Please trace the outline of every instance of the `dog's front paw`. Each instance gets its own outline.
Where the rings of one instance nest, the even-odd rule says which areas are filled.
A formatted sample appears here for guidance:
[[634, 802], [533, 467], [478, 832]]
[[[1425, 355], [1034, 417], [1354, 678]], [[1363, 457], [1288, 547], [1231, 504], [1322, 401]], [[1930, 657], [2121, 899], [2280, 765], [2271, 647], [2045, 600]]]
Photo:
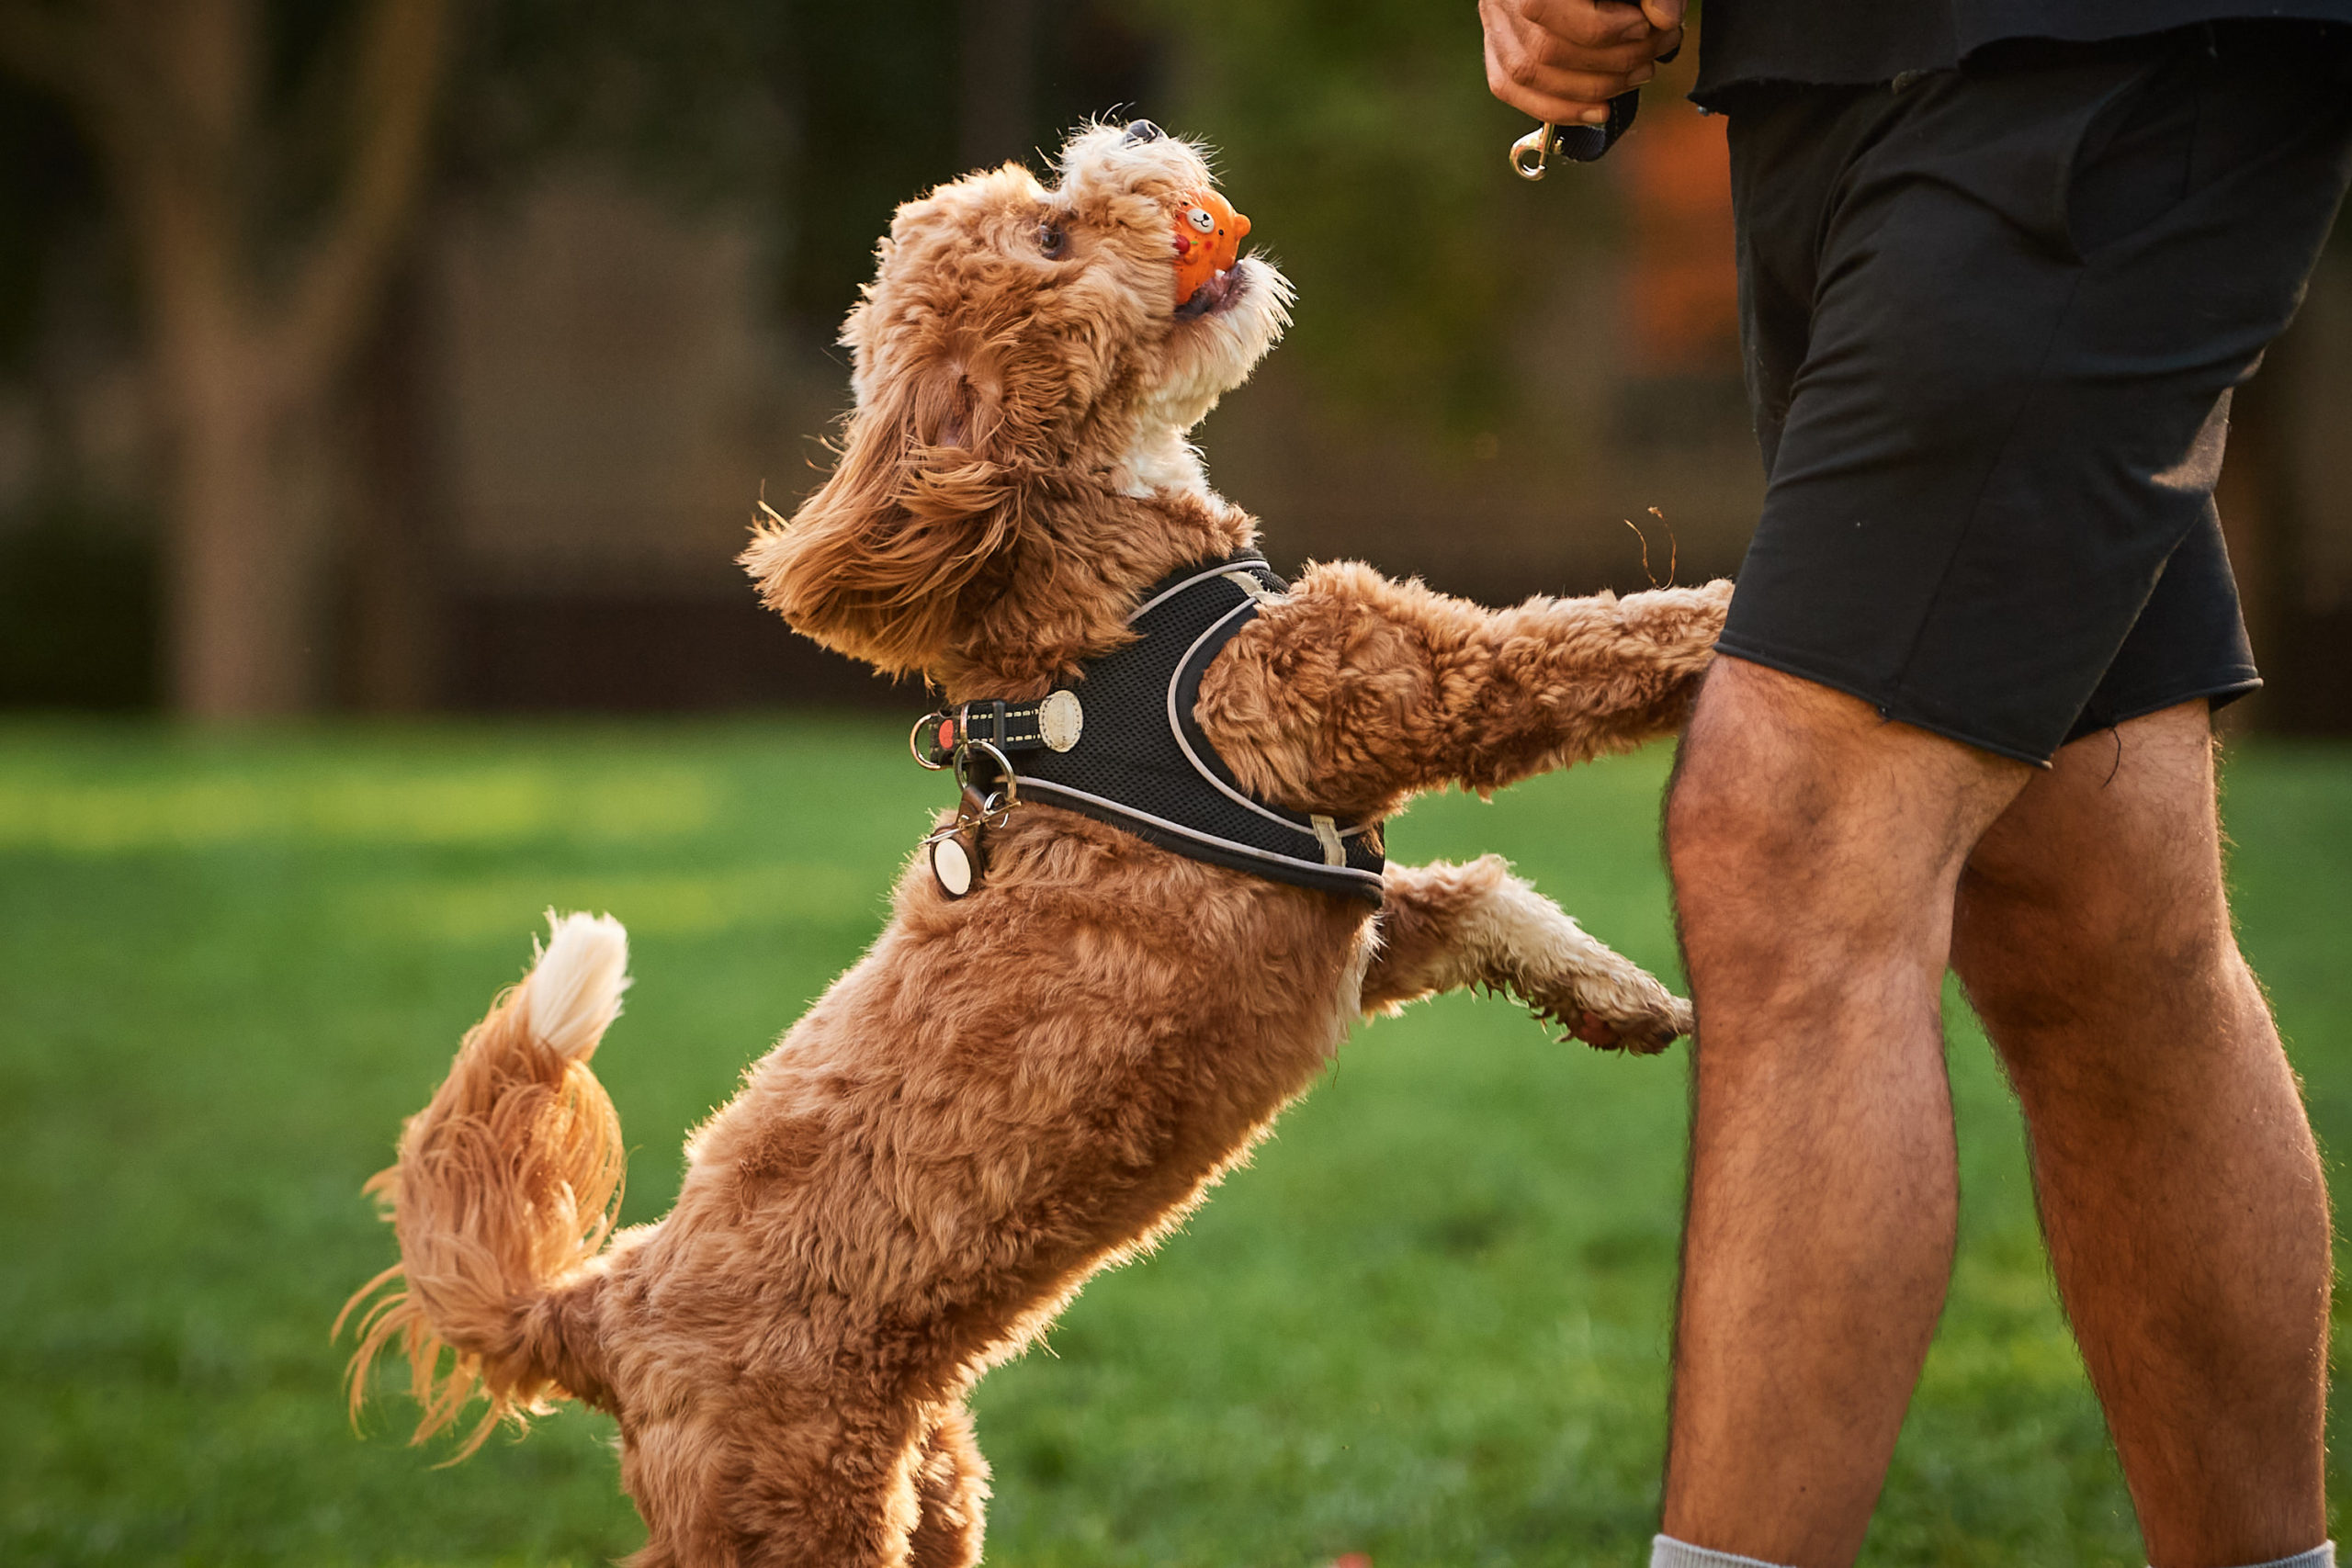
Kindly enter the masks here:
[[1520, 878], [1503, 875], [1498, 861], [1494, 886], [1463, 935], [1462, 949], [1477, 959], [1472, 981], [1510, 992], [1540, 1018], [1598, 1047], [1645, 1054], [1658, 1053], [1692, 1027], [1691, 1007], [1642, 968], [1587, 933], [1559, 907]]
[[1634, 1055], [1655, 1055], [1691, 1031], [1691, 1004], [1658, 984], [1658, 1002], [1631, 1013], [1583, 1006], [1570, 1013], [1536, 1005], [1536, 1017], [1563, 1027], [1562, 1043], [1577, 1038], [1600, 1051], [1626, 1051]]

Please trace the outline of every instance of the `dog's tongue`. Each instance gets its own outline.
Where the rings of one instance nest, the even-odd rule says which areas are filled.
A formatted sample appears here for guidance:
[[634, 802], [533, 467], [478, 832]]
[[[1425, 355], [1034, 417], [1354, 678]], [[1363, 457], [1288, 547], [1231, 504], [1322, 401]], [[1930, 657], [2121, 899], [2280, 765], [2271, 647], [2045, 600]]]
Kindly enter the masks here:
[[1250, 220], [1233, 209], [1221, 195], [1210, 190], [1192, 194], [1177, 208], [1173, 220], [1178, 302], [1180, 306], [1237, 261], [1240, 241], [1250, 232]]

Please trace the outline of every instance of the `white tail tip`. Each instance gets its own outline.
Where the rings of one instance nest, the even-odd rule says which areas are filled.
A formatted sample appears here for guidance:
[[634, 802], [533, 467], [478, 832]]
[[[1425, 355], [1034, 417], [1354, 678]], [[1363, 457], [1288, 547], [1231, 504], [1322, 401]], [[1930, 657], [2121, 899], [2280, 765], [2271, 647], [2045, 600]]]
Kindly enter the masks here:
[[550, 936], [526, 981], [523, 998], [527, 1028], [565, 1057], [582, 1058], [594, 1049], [603, 1033], [620, 1011], [620, 995], [627, 987], [627, 935], [621, 924], [611, 917], [575, 913], [560, 916], [549, 908]]

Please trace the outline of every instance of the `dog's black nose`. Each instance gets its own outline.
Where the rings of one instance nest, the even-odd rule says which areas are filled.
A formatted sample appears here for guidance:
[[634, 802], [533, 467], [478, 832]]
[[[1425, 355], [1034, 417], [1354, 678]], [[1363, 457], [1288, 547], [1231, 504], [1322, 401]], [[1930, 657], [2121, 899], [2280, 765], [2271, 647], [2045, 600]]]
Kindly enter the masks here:
[[1148, 119], [1136, 119], [1127, 124], [1123, 141], [1129, 144], [1148, 142], [1161, 139], [1166, 133], [1155, 123]]

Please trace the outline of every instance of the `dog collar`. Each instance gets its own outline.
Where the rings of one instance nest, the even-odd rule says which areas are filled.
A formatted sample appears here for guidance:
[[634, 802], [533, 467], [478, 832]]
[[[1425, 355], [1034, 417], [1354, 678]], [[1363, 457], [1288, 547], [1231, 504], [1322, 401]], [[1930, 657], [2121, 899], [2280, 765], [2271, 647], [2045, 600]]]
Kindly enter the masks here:
[[1380, 901], [1385, 854], [1376, 821], [1344, 822], [1326, 815], [1296, 812], [1258, 798], [1242, 789], [1193, 716], [1203, 673], [1226, 643], [1287, 586], [1257, 552], [1182, 568], [1149, 589], [1126, 624], [1139, 636], [1126, 646], [1083, 665], [1076, 679], [1035, 702], [978, 701], [927, 715], [916, 724], [910, 741], [919, 762], [939, 769], [964, 754], [967, 776], [985, 788], [1008, 771], [1020, 798], [1041, 800], [1125, 829], [1175, 853], [1284, 883]]

